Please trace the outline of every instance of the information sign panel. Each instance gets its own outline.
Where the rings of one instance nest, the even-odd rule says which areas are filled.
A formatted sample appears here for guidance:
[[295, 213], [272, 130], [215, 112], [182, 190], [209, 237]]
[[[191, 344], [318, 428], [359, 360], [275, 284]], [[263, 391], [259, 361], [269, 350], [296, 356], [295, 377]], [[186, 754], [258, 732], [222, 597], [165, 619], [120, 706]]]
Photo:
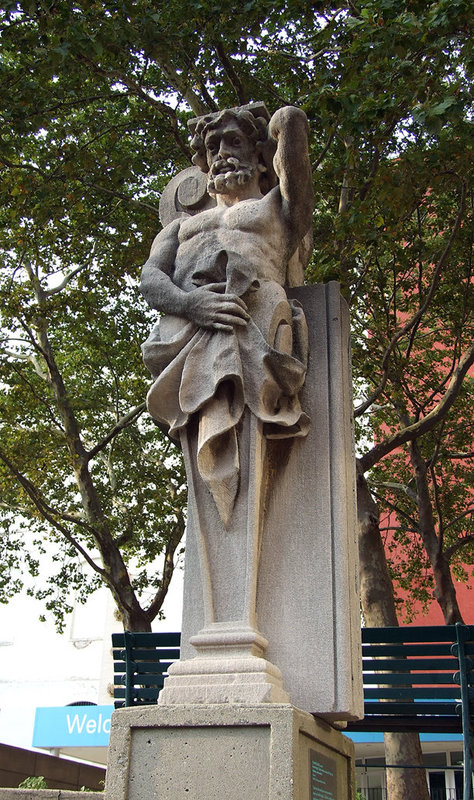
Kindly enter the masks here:
[[311, 749], [309, 753], [310, 783], [310, 800], [337, 800], [337, 768], [336, 759]]

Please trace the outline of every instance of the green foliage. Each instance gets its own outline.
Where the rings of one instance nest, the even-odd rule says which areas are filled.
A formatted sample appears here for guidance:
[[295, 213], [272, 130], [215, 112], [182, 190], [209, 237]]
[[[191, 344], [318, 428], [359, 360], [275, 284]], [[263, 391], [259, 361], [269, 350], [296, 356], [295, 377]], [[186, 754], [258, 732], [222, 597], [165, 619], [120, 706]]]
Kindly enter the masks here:
[[[142, 403], [149, 382], [140, 361], [139, 347], [153, 322], [136, 289], [140, 266], [159, 227], [158, 199], [170, 176], [189, 163], [187, 118], [216, 108], [263, 99], [271, 111], [288, 102], [304, 107], [310, 121], [315, 193], [314, 250], [307, 281], [339, 280], [352, 308], [354, 379], [358, 395], [370, 398], [356, 416], [360, 455], [370, 467], [371, 485], [387, 515], [387, 534], [397, 580], [423, 599], [432, 591], [425, 539], [421, 538], [420, 504], [407, 444], [379, 458], [368, 443], [386, 441], [408, 424], [421, 422], [442, 401], [461, 358], [472, 343], [472, 112], [469, 106], [472, 6], [467, 0], [320, 2], [252, 0], [236, 10], [233, 3], [193, 0], [154, 5], [143, 0], [23, 2], [4, 2], [0, 17], [3, 46], [0, 58], [0, 164], [0, 242], [4, 255], [0, 284], [2, 327], [0, 447], [6, 458], [0, 468], [0, 522], [5, 553], [0, 570], [0, 593], [4, 601], [21, 586], [18, 569], [30, 575], [29, 585], [60, 618], [71, 588], [82, 598], [104, 579], [122, 609], [132, 602], [129, 588], [150, 616], [160, 611], [154, 599], [166, 583], [156, 564], [164, 548], [176, 552], [177, 531], [183, 527], [184, 487], [180, 456], [140, 410], [120, 431], [115, 426]], [[472, 479], [471, 410], [466, 383], [453, 404], [420, 441], [437, 539], [459, 574], [472, 558]], [[54, 543], [53, 569], [45, 580], [43, 560], [46, 539]], [[46, 344], [65, 391], [51, 378]], [[100, 571], [84, 571], [85, 552]], [[122, 589], [123, 573], [134, 576], [128, 589]], [[87, 462], [78, 444], [97, 454]], [[81, 484], [87, 466], [90, 488]]]
[[46, 780], [43, 776], [29, 776], [22, 781], [17, 788], [24, 789], [47, 789], [48, 787]]

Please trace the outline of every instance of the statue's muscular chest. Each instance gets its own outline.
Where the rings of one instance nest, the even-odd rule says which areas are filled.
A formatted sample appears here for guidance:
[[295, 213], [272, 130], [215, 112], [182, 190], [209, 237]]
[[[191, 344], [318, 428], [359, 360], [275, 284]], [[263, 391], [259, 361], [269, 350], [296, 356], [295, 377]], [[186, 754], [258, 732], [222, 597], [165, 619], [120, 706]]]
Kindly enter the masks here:
[[264, 235], [266, 224], [269, 214], [268, 204], [261, 200], [248, 200], [237, 203], [229, 208], [219, 206], [188, 218], [181, 223], [179, 234], [179, 243], [183, 244], [198, 239], [206, 238], [210, 240], [225, 242], [237, 238], [241, 239], [240, 234], [244, 234], [252, 238]]

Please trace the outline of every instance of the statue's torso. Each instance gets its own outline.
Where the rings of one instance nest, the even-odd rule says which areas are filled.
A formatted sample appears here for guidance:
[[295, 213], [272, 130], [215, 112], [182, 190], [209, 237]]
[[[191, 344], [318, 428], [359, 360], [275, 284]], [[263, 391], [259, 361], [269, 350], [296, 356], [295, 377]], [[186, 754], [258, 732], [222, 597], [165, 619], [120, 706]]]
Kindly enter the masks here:
[[219, 206], [190, 217], [181, 222], [178, 238], [179, 242], [172, 282], [189, 292], [198, 285], [225, 281], [228, 277], [228, 264], [235, 268], [254, 271], [259, 280], [272, 280], [284, 286], [286, 278], [287, 254], [287, 239], [278, 206], [279, 197], [277, 193], [271, 192], [263, 198], [241, 201], [230, 207]]

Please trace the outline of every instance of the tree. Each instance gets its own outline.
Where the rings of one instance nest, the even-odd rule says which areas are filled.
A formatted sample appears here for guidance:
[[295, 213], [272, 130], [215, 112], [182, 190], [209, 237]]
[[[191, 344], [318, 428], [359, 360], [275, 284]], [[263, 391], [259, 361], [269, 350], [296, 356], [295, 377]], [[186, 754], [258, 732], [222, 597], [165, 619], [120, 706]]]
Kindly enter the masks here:
[[[447, 620], [459, 618], [451, 577], [472, 559], [470, 475], [472, 456], [467, 378], [472, 360], [471, 188], [468, 89], [471, 6], [466, 0], [319, 2], [250, 0], [238, 13], [227, 0], [217, 7], [205, 0], [189, 0], [184, 16], [181, 3], [172, 0], [158, 10], [142, 0], [69, 4], [61, 0], [4, 4], [1, 106], [6, 125], [0, 141], [3, 240], [5, 263], [2, 291], [6, 337], [2, 382], [9, 388], [2, 400], [2, 498], [8, 498], [2, 521], [10, 536], [9, 559], [14, 564], [19, 541], [11, 520], [20, 504], [30, 532], [54, 534], [66, 547], [62, 574], [81, 584], [70, 542], [58, 522], [84, 547], [97, 547], [97, 520], [87, 516], [94, 504], [78, 493], [77, 464], [86, 461], [115, 543], [119, 576], [128, 558], [151, 562], [182, 523], [182, 477], [174, 478], [169, 447], [141, 413], [146, 380], [139, 366], [138, 346], [151, 322], [135, 291], [139, 269], [158, 226], [157, 207], [160, 191], [173, 172], [189, 163], [186, 123], [188, 116], [255, 100], [265, 100], [270, 110], [288, 102], [304, 107], [311, 124], [316, 203], [313, 258], [307, 280], [340, 280], [351, 307], [354, 324], [353, 370], [359, 399], [357, 415], [363, 608], [368, 624], [389, 624], [396, 611], [390, 581], [379, 582], [387, 559], [397, 581], [427, 599], [433, 583]], [[390, 513], [396, 552], [383, 549], [379, 513]], [[58, 380], [55, 392], [51, 375], [61, 376], [77, 430], [66, 428]], [[172, 485], [180, 504], [160, 492], [165, 483]], [[140, 511], [133, 516], [135, 486], [141, 486]], [[142, 569], [136, 588], [145, 591], [148, 581]], [[30, 569], [39, 569], [29, 548]], [[158, 458], [158, 471], [146, 459]], [[365, 547], [369, 530], [373, 549]]]
[[[49, 60], [40, 38], [41, 12], [34, 21], [12, 13], [6, 16], [6, 32], [30, 36], [31, 52], [17, 61], [7, 43], [2, 57], [10, 88], [18, 87], [18, 105], [4, 106], [12, 124], [2, 143], [4, 209], [2, 242], [5, 255], [1, 286], [3, 329], [1, 440], [1, 495], [3, 538], [9, 557], [3, 567], [2, 588], [6, 596], [19, 585], [10, 581], [11, 570], [25, 557], [33, 578], [38, 575], [38, 555], [44, 551], [43, 538], [54, 541], [56, 570], [37, 591], [61, 626], [71, 586], [82, 600], [103, 580], [111, 589], [126, 628], [146, 630], [160, 610], [171, 578], [184, 528], [185, 491], [179, 457], [143, 414], [147, 380], [139, 356], [139, 345], [149, 331], [150, 317], [133, 286], [137, 263], [145, 252], [139, 231], [140, 212], [158, 223], [156, 207], [136, 199], [138, 219], [130, 221], [120, 190], [141, 163], [142, 155], [136, 113], [126, 97], [106, 105], [106, 119], [84, 112], [81, 97], [73, 94], [80, 83], [76, 76], [55, 90], [55, 70], [60, 64]], [[32, 80], [30, 68], [38, 51], [43, 54], [51, 71]], [[101, 104], [100, 87], [86, 87], [91, 104]], [[112, 165], [120, 151], [124, 169], [119, 176]], [[130, 129], [131, 138], [122, 146], [121, 134]], [[165, 561], [160, 572], [155, 563], [159, 556]], [[63, 114], [54, 114], [56, 99]], [[84, 561], [92, 570], [84, 573]]]

